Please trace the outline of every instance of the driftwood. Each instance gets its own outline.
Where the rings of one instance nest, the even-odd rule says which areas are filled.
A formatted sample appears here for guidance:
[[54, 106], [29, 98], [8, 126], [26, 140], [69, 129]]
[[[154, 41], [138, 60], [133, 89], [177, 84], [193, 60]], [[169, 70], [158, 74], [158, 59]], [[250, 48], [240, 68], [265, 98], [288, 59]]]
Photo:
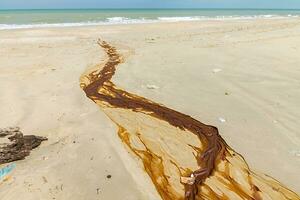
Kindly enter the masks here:
[[24, 159], [29, 155], [31, 150], [37, 147], [42, 143], [40, 142], [47, 140], [47, 138], [38, 136], [30, 135], [25, 135], [21, 132], [19, 127], [10, 127], [12, 128], [0, 129], [0, 165], [2, 164]]

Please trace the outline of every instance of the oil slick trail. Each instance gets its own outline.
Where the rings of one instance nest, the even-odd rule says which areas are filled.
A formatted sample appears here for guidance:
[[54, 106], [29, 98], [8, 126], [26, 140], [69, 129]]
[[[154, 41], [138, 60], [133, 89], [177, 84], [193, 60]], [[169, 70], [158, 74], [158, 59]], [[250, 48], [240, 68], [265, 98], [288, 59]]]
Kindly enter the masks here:
[[132, 94], [117, 87], [111, 80], [116, 71], [116, 68], [124, 59], [113, 46], [104, 41], [98, 41], [99, 45], [105, 50], [108, 57], [107, 61], [102, 65], [97, 66], [93, 71], [88, 72], [81, 77], [81, 86], [88, 98], [98, 104], [102, 109], [119, 128], [118, 134], [123, 143], [131, 150], [133, 156], [138, 157], [162, 199], [167, 200], [226, 199], [251, 199], [255, 200], [266, 199], [285, 199], [300, 200], [299, 196], [286, 188], [281, 184], [275, 180], [265, 175], [258, 175], [252, 172], [247, 165], [242, 156], [238, 154], [229, 147], [219, 134], [216, 127], [204, 124], [191, 117], [139, 96]]

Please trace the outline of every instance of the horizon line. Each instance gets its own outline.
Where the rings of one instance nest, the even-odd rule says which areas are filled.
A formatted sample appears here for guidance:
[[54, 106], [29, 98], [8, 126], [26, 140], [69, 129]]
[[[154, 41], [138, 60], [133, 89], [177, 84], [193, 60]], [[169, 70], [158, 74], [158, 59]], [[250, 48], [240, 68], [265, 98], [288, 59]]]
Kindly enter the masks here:
[[184, 8], [171, 8], [173, 7], [167, 8], [145, 8], [141, 7], [139, 8], [10, 8], [0, 9], [0, 11], [19, 10], [131, 10], [156, 10], [214, 10], [212, 9], [217, 10], [300, 10], [300, 8], [244, 8], [246, 7], [240, 8], [226, 8], [214, 7], [200, 8], [202, 7], [196, 8], [188, 8], [190, 7]]

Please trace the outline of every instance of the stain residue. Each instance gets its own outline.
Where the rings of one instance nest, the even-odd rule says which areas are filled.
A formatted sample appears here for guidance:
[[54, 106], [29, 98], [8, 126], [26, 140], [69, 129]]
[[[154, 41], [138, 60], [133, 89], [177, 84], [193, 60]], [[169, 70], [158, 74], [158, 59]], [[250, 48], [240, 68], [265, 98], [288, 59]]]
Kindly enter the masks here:
[[111, 80], [116, 71], [116, 67], [124, 61], [124, 59], [113, 46], [104, 41], [99, 41], [99, 45], [106, 51], [108, 58], [104, 64], [95, 67], [94, 71], [89, 71], [81, 77], [81, 86], [88, 97], [93, 101], [99, 105], [108, 116], [119, 128], [118, 134], [123, 143], [129, 148], [133, 156], [139, 158], [146, 172], [163, 200], [185, 200], [208, 199], [251, 199], [255, 200], [266, 199], [300, 199], [297, 195], [275, 180], [265, 175], [258, 175], [252, 172], [249, 168], [243, 157], [231, 149], [221, 137], [216, 127], [205, 124], [185, 114], [176, 111], [142, 97], [132, 94], [117, 87]]

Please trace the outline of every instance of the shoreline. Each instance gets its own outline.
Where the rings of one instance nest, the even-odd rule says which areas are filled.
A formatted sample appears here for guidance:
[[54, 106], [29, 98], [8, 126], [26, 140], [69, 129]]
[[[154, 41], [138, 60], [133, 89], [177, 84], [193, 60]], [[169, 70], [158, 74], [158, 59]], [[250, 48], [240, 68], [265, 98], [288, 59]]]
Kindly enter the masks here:
[[[201, 22], [205, 23], [214, 22], [241, 22], [271, 20], [269, 21], [278, 20], [299, 20], [300, 16], [297, 15], [293, 16], [271, 16], [268, 15], [260, 17], [260, 16], [256, 17], [254, 16], [236, 17], [214, 18], [216, 17], [209, 18], [205, 18], [200, 17], [200, 19], [193, 19], [193, 17], [168, 17], [164, 20], [160, 20], [158, 19], [154, 20], [150, 19], [146, 21], [142, 19], [129, 19], [122, 17], [115, 17], [121, 20], [124, 19], [130, 21], [126, 22], [104, 22], [106, 21], [98, 22], [83, 22], [61, 23], [52, 23], [46, 24], [48, 23], [34, 24], [0, 24], [0, 31], [19, 30], [41, 29], [62, 28], [79, 28], [90, 27], [111, 26], [115, 26], [138, 25], [156, 24], [189, 23], [193, 23], [193, 22], [197, 23]], [[175, 19], [177, 18], [184, 18], [182, 19]]]

